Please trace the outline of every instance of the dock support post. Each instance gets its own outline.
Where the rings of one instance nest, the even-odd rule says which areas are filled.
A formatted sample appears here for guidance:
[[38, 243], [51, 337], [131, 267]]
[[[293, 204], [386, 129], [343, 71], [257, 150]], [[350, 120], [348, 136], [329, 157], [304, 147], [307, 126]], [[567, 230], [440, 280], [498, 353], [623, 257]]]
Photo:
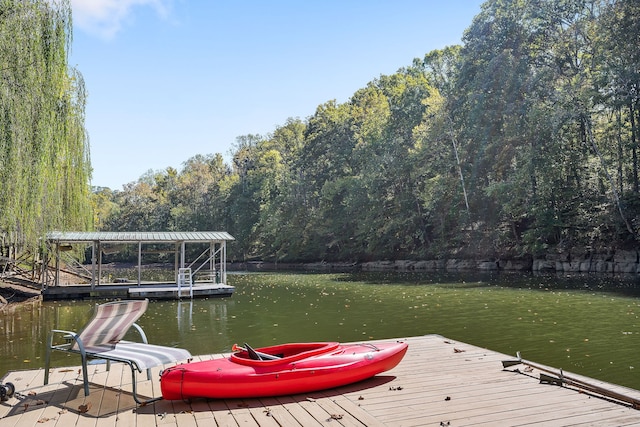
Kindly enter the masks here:
[[[92, 264], [91, 275], [91, 287], [92, 291], [95, 287], [96, 279], [96, 244], [97, 244], [94, 240], [92, 243], [92, 251], [91, 260]], [[57, 283], [57, 278], [56, 281]]]
[[141, 267], [142, 247], [142, 242], [138, 242], [138, 267], [137, 282], [138, 286], [141, 286]]

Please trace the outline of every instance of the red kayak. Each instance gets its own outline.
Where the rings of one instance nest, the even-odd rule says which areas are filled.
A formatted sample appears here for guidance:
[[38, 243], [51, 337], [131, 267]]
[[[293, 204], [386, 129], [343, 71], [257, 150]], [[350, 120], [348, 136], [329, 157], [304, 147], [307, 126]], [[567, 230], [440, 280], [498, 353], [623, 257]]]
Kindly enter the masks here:
[[169, 400], [196, 398], [243, 398], [285, 395], [310, 392], [341, 386], [363, 380], [393, 368], [403, 359], [409, 344], [402, 342], [367, 344], [340, 344], [336, 342], [320, 342], [318, 343], [292, 343], [254, 349], [247, 345], [243, 348], [234, 346], [238, 351], [225, 358], [177, 365], [162, 372], [160, 381], [163, 398]]

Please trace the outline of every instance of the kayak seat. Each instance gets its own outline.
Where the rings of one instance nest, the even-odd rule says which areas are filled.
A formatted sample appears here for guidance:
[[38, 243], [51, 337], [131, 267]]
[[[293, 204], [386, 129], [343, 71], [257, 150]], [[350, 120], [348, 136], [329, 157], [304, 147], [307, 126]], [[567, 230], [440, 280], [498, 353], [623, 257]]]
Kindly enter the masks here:
[[274, 360], [279, 359], [283, 357], [283, 355], [273, 355], [261, 352], [259, 353], [246, 343], [244, 343], [245, 348], [250, 359], [255, 360]]
[[250, 359], [255, 360], [263, 360], [263, 358], [259, 355], [256, 352], [253, 348], [246, 343], [244, 343], [244, 345], [246, 349]]
[[[140, 326], [135, 323], [147, 309], [148, 299], [142, 300], [120, 301], [96, 305], [91, 320], [83, 327], [79, 333], [56, 329], [52, 330], [48, 336], [45, 360], [44, 385], [48, 384], [49, 379], [50, 356], [52, 351], [59, 351], [76, 354], [81, 356], [85, 397], [89, 395], [89, 385], [87, 369], [87, 363], [89, 359], [98, 359], [107, 361], [107, 371], [111, 362], [119, 362], [128, 364], [132, 371], [133, 398], [138, 404], [147, 403], [139, 400], [137, 396], [136, 381], [136, 371], [141, 372], [147, 369], [147, 378], [151, 380], [151, 368], [162, 365], [182, 361], [189, 361], [192, 357], [188, 350], [183, 349], [149, 344], [146, 335]], [[137, 332], [142, 342], [135, 342], [122, 340], [128, 331], [133, 328]]]

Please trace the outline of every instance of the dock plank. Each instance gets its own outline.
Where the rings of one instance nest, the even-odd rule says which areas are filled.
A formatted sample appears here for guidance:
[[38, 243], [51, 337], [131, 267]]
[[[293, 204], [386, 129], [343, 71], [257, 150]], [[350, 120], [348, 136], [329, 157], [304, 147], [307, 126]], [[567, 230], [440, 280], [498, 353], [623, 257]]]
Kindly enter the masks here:
[[265, 407], [267, 412], [267, 416], [273, 417], [279, 426], [284, 427], [300, 427], [301, 425], [294, 415], [290, 412], [286, 404], [281, 404], [276, 398], [272, 397], [267, 397], [265, 398], [261, 398], [260, 401]]
[[[19, 375], [7, 381], [13, 382], [16, 387], [17, 392], [7, 403], [11, 405], [10, 412], [0, 420], [0, 426], [4, 426], [4, 420], [9, 420], [7, 426], [35, 426], [57, 419], [63, 409], [59, 406], [70, 398], [70, 387], [65, 384], [74, 383], [77, 376], [75, 369], [63, 369], [51, 374], [50, 378], [51, 382], [46, 386], [42, 385], [44, 381], [44, 370], [40, 369], [32, 375], [23, 370], [25, 376]], [[18, 387], [22, 382], [27, 386], [22, 389]], [[22, 380], [28, 380], [26, 383]]]
[[253, 418], [259, 426], [270, 427], [278, 427], [281, 425], [277, 420], [274, 415], [278, 412], [277, 409], [270, 408], [264, 405], [263, 401], [256, 401], [254, 405], [249, 405], [248, 409], [251, 414]]
[[362, 425], [369, 427], [381, 427], [386, 425], [363, 409], [360, 405], [345, 397], [345, 396], [340, 395], [332, 398], [332, 401], [336, 404], [336, 408], [347, 413]]
[[234, 418], [238, 425], [243, 426], [249, 426], [251, 427], [260, 425], [254, 417], [249, 409], [249, 405], [257, 405], [261, 406], [259, 403], [253, 400], [233, 399], [225, 400], [228, 409], [232, 414]]
[[[160, 401], [140, 407], [133, 402], [130, 370], [125, 364], [112, 364], [110, 372], [104, 365], [90, 365], [90, 395], [85, 397], [79, 367], [51, 369], [51, 384], [43, 387], [44, 370], [10, 372], [1, 381], [13, 381], [19, 394], [0, 404], [0, 427], [75, 426], [107, 427], [134, 426], [190, 427], [229, 426], [291, 427], [308, 426], [411, 426], [448, 424], [454, 426], [640, 426], [640, 411], [628, 405], [574, 388], [540, 383], [538, 370], [525, 371], [524, 366], [503, 369], [500, 361], [514, 359], [509, 356], [436, 335], [402, 338], [409, 343], [409, 350], [401, 363], [393, 369], [366, 381], [316, 393], [256, 399], [194, 399], [190, 401]], [[138, 391], [141, 396], [154, 397], [161, 394], [158, 380], [160, 367], [152, 371], [152, 381], [147, 380], [145, 373], [138, 376]], [[640, 391], [579, 376], [598, 386], [640, 399]], [[198, 356], [194, 360], [207, 360], [226, 356], [218, 354]]]
[[[331, 424], [333, 420], [331, 416], [332, 414], [329, 412], [322, 406], [318, 404], [316, 399], [312, 398], [308, 398], [308, 400], [300, 400], [299, 405], [317, 421], [324, 425]], [[339, 426], [344, 424], [338, 420], [338, 421]]]
[[234, 427], [239, 426], [235, 419], [232, 413], [225, 402], [221, 400], [210, 400], [209, 405], [210, 409], [214, 415], [214, 418], [218, 426], [225, 426]]
[[306, 427], [321, 426], [323, 423], [318, 420], [308, 411], [301, 405], [300, 406], [299, 401], [300, 397], [294, 398], [290, 396], [281, 396], [276, 398], [280, 404], [287, 409], [287, 410], [301, 425]]

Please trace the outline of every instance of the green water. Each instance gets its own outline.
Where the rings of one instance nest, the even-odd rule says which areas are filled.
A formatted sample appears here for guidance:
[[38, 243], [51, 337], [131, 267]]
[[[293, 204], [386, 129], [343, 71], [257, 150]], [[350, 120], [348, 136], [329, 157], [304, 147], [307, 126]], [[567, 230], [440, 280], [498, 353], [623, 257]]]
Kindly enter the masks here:
[[[296, 341], [352, 341], [436, 334], [512, 355], [519, 350], [526, 359], [634, 388], [640, 388], [640, 319], [640, 285], [632, 278], [597, 277], [537, 277], [524, 275], [470, 276], [414, 274], [231, 274], [228, 282], [237, 288], [232, 298], [185, 301], [154, 301], [139, 322], [152, 343], [185, 347], [195, 355], [229, 351], [233, 343], [247, 342], [254, 346]], [[0, 312], [0, 336], [4, 343], [0, 349], [0, 377], [8, 370], [37, 368], [43, 366], [46, 335], [52, 328], [77, 330], [87, 319], [94, 301], [38, 303]], [[53, 362], [57, 366], [79, 365], [78, 358], [57, 354]]]

